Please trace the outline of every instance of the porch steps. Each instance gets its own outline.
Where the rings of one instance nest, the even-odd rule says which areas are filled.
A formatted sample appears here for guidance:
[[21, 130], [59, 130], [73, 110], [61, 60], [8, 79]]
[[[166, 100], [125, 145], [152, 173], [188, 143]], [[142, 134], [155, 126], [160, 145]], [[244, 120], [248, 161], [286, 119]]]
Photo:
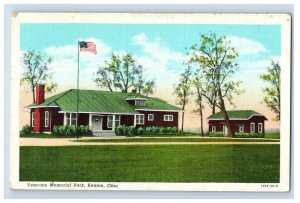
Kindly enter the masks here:
[[116, 136], [114, 132], [110, 132], [100, 131], [92, 131], [92, 134], [95, 136]]

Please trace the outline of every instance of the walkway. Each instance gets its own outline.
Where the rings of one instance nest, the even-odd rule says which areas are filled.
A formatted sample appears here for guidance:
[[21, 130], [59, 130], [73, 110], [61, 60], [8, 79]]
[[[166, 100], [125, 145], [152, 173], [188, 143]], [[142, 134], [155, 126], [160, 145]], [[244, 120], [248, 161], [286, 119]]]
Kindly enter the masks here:
[[[188, 145], [213, 145], [211, 144], [218, 145], [244, 145], [251, 144], [255, 145], [268, 144], [268, 145], [273, 144], [280, 144], [280, 141], [276, 142], [251, 142], [251, 140], [248, 142], [236, 142], [238, 141], [232, 142], [178, 142], [76, 142], [76, 138], [20, 138], [20, 146], [62, 146], [95, 145]], [[93, 139], [112, 139], [112, 137], [110, 136], [107, 136], [103, 137], [86, 137], [80, 138], [80, 140]], [[123, 139], [126, 137], [114, 137], [114, 139]], [[231, 138], [234, 139], [241, 139], [239, 138]], [[177, 137], [170, 137], [173, 138], [179, 138]], [[187, 137], [182, 137], [185, 138], [189, 138]], [[130, 138], [133, 139], [135, 138]]]

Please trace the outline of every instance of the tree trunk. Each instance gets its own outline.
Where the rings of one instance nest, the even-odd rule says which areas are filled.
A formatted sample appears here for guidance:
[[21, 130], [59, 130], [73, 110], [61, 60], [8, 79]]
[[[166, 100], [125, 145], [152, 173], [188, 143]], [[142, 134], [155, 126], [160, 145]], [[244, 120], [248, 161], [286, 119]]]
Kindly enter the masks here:
[[182, 121], [181, 132], [183, 132], [184, 120], [184, 110], [182, 113]]
[[215, 114], [216, 102], [216, 100], [214, 100], [212, 107], [212, 114]]
[[201, 128], [201, 136], [203, 136], [204, 135], [203, 130], [203, 118], [202, 105], [202, 101], [200, 101], [200, 107], [199, 105], [200, 109], [200, 112], [199, 110], [200, 114]]
[[222, 97], [221, 89], [219, 87], [218, 94], [220, 102], [220, 109], [225, 121], [225, 123], [227, 127], [228, 133], [228, 137], [234, 137], [234, 133], [231, 126], [230, 122], [225, 106], [224, 101]]

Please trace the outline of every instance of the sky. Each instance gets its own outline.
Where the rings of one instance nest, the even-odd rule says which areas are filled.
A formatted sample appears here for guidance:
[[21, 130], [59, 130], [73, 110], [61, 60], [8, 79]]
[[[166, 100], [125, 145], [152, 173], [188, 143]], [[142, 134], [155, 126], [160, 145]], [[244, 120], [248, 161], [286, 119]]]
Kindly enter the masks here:
[[[110, 59], [112, 53], [121, 54], [127, 52], [132, 53], [138, 64], [142, 65], [146, 70], [146, 79], [156, 79], [156, 88], [154, 96], [167, 100], [170, 104], [175, 104], [175, 98], [173, 94], [173, 84], [177, 82], [185, 67], [183, 63], [187, 58], [187, 49], [195, 43], [199, 44], [200, 34], [212, 32], [220, 36], [224, 35], [231, 40], [231, 44], [239, 53], [238, 61], [240, 68], [235, 74], [234, 79], [243, 81], [242, 88], [246, 91], [242, 94], [234, 98], [235, 107], [228, 104], [226, 109], [251, 109], [264, 114], [268, 119], [265, 127], [276, 128], [280, 125], [272, 120], [275, 114], [268, 110], [263, 102], [263, 95], [262, 88], [267, 85], [258, 78], [259, 74], [266, 72], [266, 68], [272, 59], [280, 61], [281, 39], [281, 30], [280, 25], [210, 24], [77, 24], [62, 23], [58, 24], [40, 23], [21, 24], [20, 31], [20, 50], [24, 52], [31, 49], [43, 52], [53, 57], [53, 62], [50, 67], [54, 75], [54, 80], [58, 85], [57, 93], [72, 88], [76, 88], [77, 66], [77, 40], [90, 41], [95, 43], [98, 51], [97, 55], [87, 52], [80, 52], [80, 89], [98, 89], [93, 80], [98, 65], [103, 65], [105, 61]], [[187, 107], [185, 127], [195, 129], [199, 128], [199, 117], [191, 112], [195, 106], [193, 99]], [[21, 95], [21, 107], [31, 103], [31, 96], [29, 92], [23, 91]], [[21, 124], [28, 122], [26, 111], [22, 110], [21, 117]], [[205, 117], [210, 116], [210, 109], [206, 104]]]

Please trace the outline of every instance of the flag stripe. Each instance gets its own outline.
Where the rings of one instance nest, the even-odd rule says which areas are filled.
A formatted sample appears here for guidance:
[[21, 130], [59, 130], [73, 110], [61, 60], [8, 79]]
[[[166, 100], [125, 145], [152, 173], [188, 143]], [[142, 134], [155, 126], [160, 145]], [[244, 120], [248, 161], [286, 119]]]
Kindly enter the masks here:
[[95, 44], [92, 42], [80, 42], [80, 51], [85, 52], [90, 52], [96, 54], [97, 54], [96, 44]]

